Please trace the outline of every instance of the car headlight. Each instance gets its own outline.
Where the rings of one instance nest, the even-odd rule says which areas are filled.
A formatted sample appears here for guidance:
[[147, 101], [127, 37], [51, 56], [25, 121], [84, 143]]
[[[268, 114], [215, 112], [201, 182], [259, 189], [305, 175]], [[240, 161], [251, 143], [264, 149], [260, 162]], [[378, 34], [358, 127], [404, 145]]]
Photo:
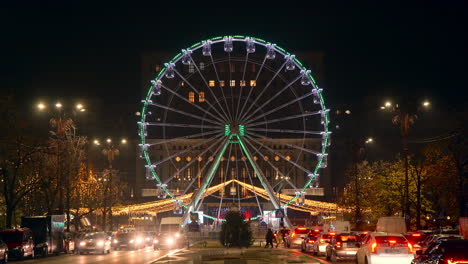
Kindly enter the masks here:
[[156, 244], [160, 242], [156, 239], [154, 239], [153, 242], [153, 244]]
[[105, 242], [104, 244], [104, 241], [99, 241], [98, 240], [97, 245], [101, 247], [104, 246]]
[[166, 242], [168, 242], [166, 243], [170, 245], [174, 244], [174, 238], [170, 237], [168, 238], [167, 238]]
[[82, 241], [82, 243], [81, 241], [79, 245], [82, 246], [86, 246], [86, 242]]
[[138, 244], [144, 241], [143, 240], [142, 238], [136, 238], [136, 243], [138, 243]]
[[149, 241], [151, 240], [150, 237], [148, 237], [144, 240]]
[[176, 238], [180, 237], [180, 233], [176, 233], [175, 236]]
[[118, 241], [119, 240], [115, 239], [114, 238], [113, 243], [118, 243]]
[[135, 242], [135, 241], [133, 239], [128, 242], [133, 243]]

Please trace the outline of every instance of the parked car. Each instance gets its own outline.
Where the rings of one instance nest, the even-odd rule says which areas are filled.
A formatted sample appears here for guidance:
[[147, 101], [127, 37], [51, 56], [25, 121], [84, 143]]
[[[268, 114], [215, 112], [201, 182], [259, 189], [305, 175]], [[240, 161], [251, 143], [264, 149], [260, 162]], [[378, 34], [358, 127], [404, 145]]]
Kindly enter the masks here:
[[117, 233], [112, 242], [112, 246], [115, 250], [124, 249], [122, 248], [135, 250], [137, 249], [144, 248], [145, 246], [144, 236], [141, 234], [137, 232], [125, 232], [123, 233]]
[[110, 238], [106, 233], [102, 232], [95, 232], [97, 233], [92, 233], [86, 234], [79, 244], [79, 253], [82, 254], [88, 254], [92, 252], [94, 252], [104, 254], [109, 254], [111, 250], [111, 242]]
[[418, 257], [412, 260], [411, 264], [430, 264], [434, 263], [453, 264], [457, 264], [468, 263], [468, 240], [464, 239], [458, 240], [441, 240], [431, 243], [425, 252], [422, 252], [422, 250], [418, 250]]
[[331, 238], [331, 242], [326, 248], [326, 259], [331, 261], [335, 264], [338, 260], [345, 259], [355, 259], [356, 253], [360, 246], [360, 236], [348, 233], [340, 233]]
[[8, 247], [6, 243], [2, 240], [0, 238], [0, 259], [1, 263], [7, 263], [8, 261]]
[[302, 244], [303, 240], [308, 234], [310, 230], [308, 228], [304, 227], [297, 227], [291, 232], [287, 235], [286, 235], [284, 240], [285, 246], [286, 247], [300, 247]]
[[20, 228], [18, 229], [7, 229], [0, 231], [0, 238], [7, 244], [8, 250], [8, 257], [13, 258], [22, 259], [27, 256], [34, 258], [35, 254], [34, 249], [33, 232], [28, 228]]
[[397, 233], [375, 232], [369, 234], [362, 243], [356, 255], [356, 263], [361, 264], [397, 263], [401, 264], [410, 263], [414, 257], [413, 247], [403, 234]]
[[332, 237], [336, 235], [336, 233], [332, 232], [328, 233], [323, 233], [318, 236], [316, 241], [313, 245], [314, 256], [315, 255], [319, 256], [322, 255], [326, 255], [326, 247], [330, 244]]
[[309, 252], [314, 251], [314, 244], [316, 244], [318, 239], [318, 235], [313, 232], [309, 232], [309, 234], [302, 240], [301, 249], [302, 252]]

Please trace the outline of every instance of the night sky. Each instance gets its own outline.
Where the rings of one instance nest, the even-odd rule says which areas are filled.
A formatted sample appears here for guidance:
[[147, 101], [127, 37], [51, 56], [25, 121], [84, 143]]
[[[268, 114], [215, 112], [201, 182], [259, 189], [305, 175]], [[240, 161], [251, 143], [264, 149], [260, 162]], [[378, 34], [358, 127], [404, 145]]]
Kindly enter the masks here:
[[[15, 94], [19, 103], [31, 108], [40, 99], [84, 100], [90, 104], [89, 108], [94, 120], [87, 133], [94, 134], [115, 128], [115, 124], [127, 122], [138, 109], [141, 98], [139, 54], [146, 51], [163, 51], [173, 54], [197, 41], [217, 35], [238, 34], [256, 36], [278, 44], [291, 52], [312, 50], [325, 52], [325, 95], [331, 106], [343, 104], [360, 105], [371, 97], [382, 99], [398, 96], [416, 96], [429, 99], [445, 111], [447, 105], [464, 104], [467, 98], [466, 63], [466, 21], [467, 9], [462, 1], [424, 1], [401, 4], [383, 4], [378, 1], [374, 4], [361, 5], [337, 3], [327, 6], [305, 2], [285, 1], [280, 4], [225, 1], [227, 7], [207, 1], [193, 1], [187, 5], [175, 0], [173, 5], [154, 0], [152, 5], [117, 1], [104, 3], [76, 1], [18, 1], [0, 6], [1, 38], [0, 82], [3, 90]], [[125, 132], [130, 137], [136, 137], [136, 124]], [[375, 102], [376, 109], [381, 102]]]

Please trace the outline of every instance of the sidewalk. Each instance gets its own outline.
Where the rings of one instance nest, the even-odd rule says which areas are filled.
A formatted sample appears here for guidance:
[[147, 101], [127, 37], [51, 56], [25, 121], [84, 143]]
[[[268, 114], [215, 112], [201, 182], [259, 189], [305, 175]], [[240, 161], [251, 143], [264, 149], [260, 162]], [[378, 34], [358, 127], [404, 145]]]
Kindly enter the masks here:
[[188, 249], [184, 249], [172, 255], [159, 259], [151, 264], [164, 264], [168, 263], [175, 264], [285, 264], [290, 263], [313, 264], [317, 264], [324, 263], [314, 258], [292, 250], [284, 248], [270, 248], [266, 249], [257, 245], [247, 249], [232, 248], [228, 249], [224, 248], [216, 241], [208, 241], [206, 248], [199, 244], [198, 244]]

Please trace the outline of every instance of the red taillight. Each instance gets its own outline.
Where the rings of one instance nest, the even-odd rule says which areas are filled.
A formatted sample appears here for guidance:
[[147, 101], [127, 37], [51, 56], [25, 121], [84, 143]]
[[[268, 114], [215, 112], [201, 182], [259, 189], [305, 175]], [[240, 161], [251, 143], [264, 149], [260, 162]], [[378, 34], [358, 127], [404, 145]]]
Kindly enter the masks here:
[[301, 227], [297, 228], [297, 230], [304, 230], [308, 229], [304, 227]]
[[412, 243], [407, 243], [408, 248], [409, 252], [409, 253], [413, 253], [413, 248], [411, 244]]
[[389, 240], [389, 242], [392, 246], [392, 244], [396, 244], [396, 240]]
[[321, 230], [317, 229], [314, 229], [314, 232], [319, 232]]
[[413, 233], [412, 236], [415, 237], [419, 237], [422, 235], [419, 233]]
[[336, 248], [341, 248], [341, 242], [337, 241], [339, 242], [336, 242]]
[[309, 238], [308, 243], [314, 244], [312, 243], [316, 243], [315, 242], [314, 240], [310, 240]]
[[372, 253], [376, 253], [377, 243], [375, 242], [373, 243], [372, 243], [371, 247], [371, 251]]
[[320, 239], [320, 243], [325, 243], [325, 240], [324, 239]]
[[292, 232], [291, 236], [292, 238], [296, 235], [295, 232]]
[[450, 259], [452, 260], [447, 260], [447, 264], [464, 264], [468, 263], [468, 260], [456, 260]]
[[334, 232], [330, 232], [329, 235], [331, 236], [335, 236], [337, 234]]

